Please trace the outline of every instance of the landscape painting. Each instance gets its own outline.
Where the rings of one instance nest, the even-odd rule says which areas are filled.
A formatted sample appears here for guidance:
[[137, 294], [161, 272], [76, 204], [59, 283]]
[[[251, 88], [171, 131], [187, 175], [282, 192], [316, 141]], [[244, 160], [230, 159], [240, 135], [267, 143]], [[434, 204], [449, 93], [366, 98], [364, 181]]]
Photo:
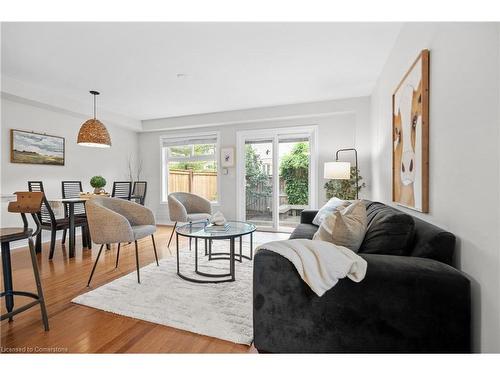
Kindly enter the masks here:
[[423, 212], [428, 212], [428, 201], [429, 183], [428, 178], [429, 162], [428, 158], [429, 136], [429, 50], [423, 50], [405, 75], [393, 94], [392, 101], [392, 127], [393, 193], [393, 201], [403, 206]]
[[41, 134], [19, 130], [11, 129], [11, 162], [14, 163], [37, 164], [54, 165], [64, 165], [65, 149], [65, 139], [62, 137]]

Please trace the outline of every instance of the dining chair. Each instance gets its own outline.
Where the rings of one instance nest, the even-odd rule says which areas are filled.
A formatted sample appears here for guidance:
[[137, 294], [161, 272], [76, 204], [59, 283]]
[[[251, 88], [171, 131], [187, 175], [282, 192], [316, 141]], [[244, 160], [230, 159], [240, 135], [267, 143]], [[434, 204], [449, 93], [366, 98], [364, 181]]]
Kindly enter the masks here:
[[[67, 217], [56, 219], [55, 215], [44, 193], [42, 201], [41, 209], [38, 214], [42, 230], [46, 230], [51, 232], [51, 237], [49, 259], [53, 258], [56, 242], [56, 235], [59, 230], [69, 230], [69, 218]], [[75, 227], [82, 227], [82, 237], [83, 247], [88, 247], [88, 233], [87, 220], [83, 217], [75, 216]], [[31, 192], [44, 192], [43, 183], [42, 181], [28, 181], [28, 190]], [[42, 233], [40, 231], [37, 236], [37, 242], [41, 242]]]
[[129, 181], [118, 181], [113, 183], [112, 193], [111, 197], [119, 198], [129, 200], [131, 199], [131, 189], [132, 183]]
[[192, 222], [206, 220], [211, 217], [212, 210], [210, 201], [196, 194], [184, 192], [173, 192], [168, 195], [168, 207], [170, 220], [175, 222], [167, 247], [169, 247], [178, 222]]
[[142, 205], [146, 204], [145, 203], [145, 199], [147, 188], [147, 182], [145, 181], [135, 181], [133, 185], [132, 194], [131, 199]]
[[87, 286], [89, 287], [104, 245], [114, 243], [118, 244], [117, 254], [115, 268], [119, 267], [118, 266], [120, 251], [120, 244], [126, 242], [135, 242], [135, 251], [137, 275], [137, 280], [140, 284], [138, 244], [137, 241], [148, 236], [151, 236], [156, 263], [159, 267], [158, 257], [154, 237], [156, 230], [156, 225], [154, 216], [151, 210], [139, 204], [121, 199], [104, 197], [97, 197], [90, 200], [86, 203], [87, 217], [92, 238], [94, 242], [101, 245], [95, 262], [88, 280]]
[[[13, 321], [13, 316], [26, 310], [38, 304], [40, 305], [42, 319], [45, 331], [49, 331], [49, 324], [40, 276], [33, 238], [39, 234], [41, 230], [41, 225], [38, 215], [40, 211], [42, 202], [44, 196], [44, 192], [16, 192], [17, 200], [9, 203], [8, 208], [8, 212], [21, 214], [23, 223], [23, 227], [11, 228], [0, 228], [1, 253], [4, 284], [4, 291], [0, 295], [1, 297], [5, 298], [5, 304], [7, 313], [0, 316], [0, 320], [9, 319], [9, 321]], [[37, 291], [37, 293], [15, 290], [13, 289], [12, 274], [12, 269], [10, 257], [10, 242], [23, 240], [28, 239], [29, 250]], [[14, 296], [28, 297], [34, 300], [20, 307], [14, 309]], [[36, 226], [35, 231], [28, 227], [28, 223], [26, 214], [31, 214]]]
[[[80, 198], [80, 193], [83, 192], [82, 185], [81, 181], [61, 181], [62, 193], [62, 199], [71, 198]], [[75, 216], [86, 217], [85, 207], [85, 203], [79, 203], [74, 205], [74, 212]], [[67, 230], [64, 228], [61, 242], [64, 244], [66, 239]], [[64, 209], [65, 213], [65, 217], [68, 217], [67, 207], [65, 205]]]

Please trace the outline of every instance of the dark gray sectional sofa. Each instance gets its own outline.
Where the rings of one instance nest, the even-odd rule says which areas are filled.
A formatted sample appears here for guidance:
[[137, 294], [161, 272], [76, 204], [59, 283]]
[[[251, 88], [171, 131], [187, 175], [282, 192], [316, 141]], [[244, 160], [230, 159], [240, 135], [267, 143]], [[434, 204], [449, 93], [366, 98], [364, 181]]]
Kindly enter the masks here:
[[[302, 280], [291, 263], [279, 255], [267, 250], [261, 250], [256, 254], [254, 263], [253, 298], [254, 344], [259, 352], [297, 353], [466, 353], [471, 351], [470, 300], [470, 281], [464, 274], [451, 266], [455, 243], [454, 235], [435, 226], [379, 202], [363, 201], [367, 207], [368, 223], [367, 233], [358, 254], [368, 262], [366, 278], [360, 284], [345, 278], [320, 298]], [[301, 223], [289, 238], [311, 238], [318, 228], [311, 222], [318, 211], [306, 209], [301, 216]]]

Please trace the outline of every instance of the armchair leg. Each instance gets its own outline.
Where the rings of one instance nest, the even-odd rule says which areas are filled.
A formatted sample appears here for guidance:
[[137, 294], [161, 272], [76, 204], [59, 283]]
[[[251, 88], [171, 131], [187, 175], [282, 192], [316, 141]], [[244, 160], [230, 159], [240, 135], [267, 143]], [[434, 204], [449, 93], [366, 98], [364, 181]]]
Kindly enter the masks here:
[[157, 265], [158, 267], [159, 265], [157, 253], [154, 237], [153, 233], [151, 236], [153, 245], [154, 253]]
[[140, 285], [140, 280], [139, 263], [138, 248], [137, 239], [135, 242], [135, 248], [136, 262], [137, 276], [138, 282]]
[[100, 256], [104, 246], [104, 244], [102, 244], [99, 250], [98, 255], [95, 262], [90, 275], [87, 285], [87, 287], [89, 287], [98, 262]]
[[117, 255], [116, 260], [115, 268], [119, 267], [118, 266], [120, 251], [120, 245], [122, 244], [118, 243]]
[[169, 247], [173, 237], [177, 224], [177, 222], [175, 222], [168, 242], [167, 247]]

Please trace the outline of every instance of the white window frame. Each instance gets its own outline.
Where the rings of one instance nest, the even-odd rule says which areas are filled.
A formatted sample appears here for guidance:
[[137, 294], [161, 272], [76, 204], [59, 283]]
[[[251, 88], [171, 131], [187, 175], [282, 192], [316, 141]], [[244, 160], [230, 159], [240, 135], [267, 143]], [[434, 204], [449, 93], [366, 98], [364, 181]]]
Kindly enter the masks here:
[[[162, 179], [161, 184], [160, 199], [162, 204], [167, 204], [169, 191], [168, 186], [168, 162], [175, 162], [184, 161], [187, 159], [180, 157], [169, 157], [167, 147], [163, 146], [163, 140], [172, 138], [181, 139], [189, 139], [194, 140], [203, 138], [212, 137], [216, 139], [215, 145], [215, 159], [217, 167], [217, 200], [210, 203], [215, 206], [220, 205], [221, 187], [221, 182], [220, 149], [220, 132], [216, 131], [214, 132], [205, 132], [174, 134], [164, 135], [160, 136], [161, 164], [161, 173]], [[191, 157], [189, 161], [212, 161], [214, 158], [210, 155]]]
[[[246, 184], [244, 183], [245, 171], [245, 159], [243, 156], [245, 152], [244, 148], [246, 139], [255, 140], [272, 140], [273, 144], [273, 176], [278, 175], [279, 167], [278, 165], [277, 154], [274, 150], [278, 150], [279, 140], [283, 137], [292, 135], [309, 137], [310, 156], [309, 177], [309, 206], [313, 209], [317, 209], [318, 195], [318, 164], [319, 160], [318, 135], [318, 127], [315, 123], [314, 125], [301, 125], [289, 127], [279, 127], [267, 129], [247, 130], [237, 131], [237, 160], [236, 181], [238, 186], [237, 191], [237, 219], [244, 222], [246, 214], [245, 206], [246, 194]], [[278, 214], [273, 213], [273, 221], [272, 228], [259, 228], [265, 230], [280, 231]], [[279, 194], [279, 184], [275, 184], [273, 180], [273, 203]], [[277, 211], [278, 207], [273, 207], [273, 211]]]

